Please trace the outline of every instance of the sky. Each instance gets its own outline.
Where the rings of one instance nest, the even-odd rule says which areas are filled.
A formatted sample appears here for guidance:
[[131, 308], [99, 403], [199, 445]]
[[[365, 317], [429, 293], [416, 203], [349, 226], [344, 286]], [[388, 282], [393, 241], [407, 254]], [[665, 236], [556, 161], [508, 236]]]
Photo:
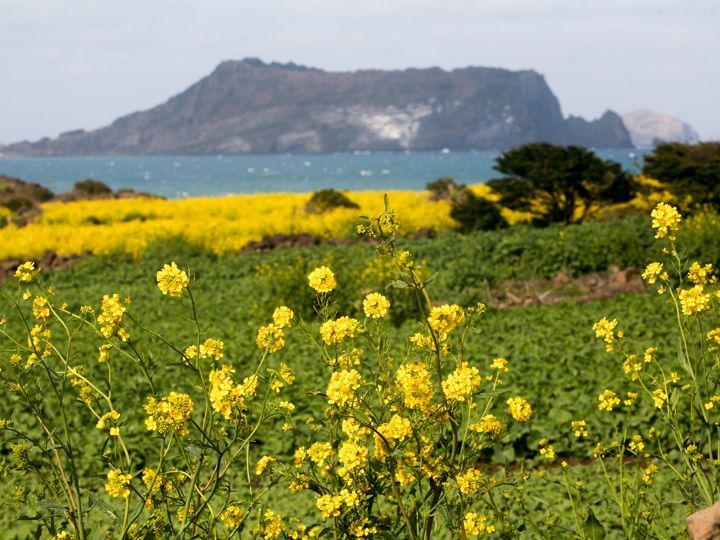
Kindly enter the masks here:
[[37, 139], [77, 128], [91, 129], [107, 125], [118, 117], [162, 103], [212, 71], [223, 60], [257, 57], [265, 61], [293, 62], [329, 70], [346, 71], [366, 68], [397, 69], [438, 66], [447, 69], [472, 65], [535, 70], [544, 75], [565, 113], [597, 119], [607, 108], [622, 113], [644, 108], [678, 117], [691, 124], [704, 140], [720, 139], [720, 0], [361, 0], [30, 0], [0, 0], [0, 143]]

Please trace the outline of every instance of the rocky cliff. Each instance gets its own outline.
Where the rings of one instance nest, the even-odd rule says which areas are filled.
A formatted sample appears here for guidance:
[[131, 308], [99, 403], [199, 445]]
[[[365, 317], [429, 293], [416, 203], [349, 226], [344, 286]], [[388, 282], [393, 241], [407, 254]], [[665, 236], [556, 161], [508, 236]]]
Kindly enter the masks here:
[[622, 118], [625, 125], [631, 136], [633, 143], [637, 146], [651, 146], [658, 142], [672, 142], [695, 143], [699, 140], [698, 133], [688, 124], [677, 118], [668, 115], [655, 113], [649, 110], [640, 110], [624, 114]]
[[0, 148], [0, 154], [11, 155], [174, 154], [302, 153], [359, 151], [506, 149], [531, 141], [602, 147], [631, 147], [630, 137], [616, 113], [608, 112], [600, 120], [588, 122], [578, 118], [563, 118], [558, 101], [541, 75], [535, 72], [473, 67], [445, 71], [437, 68], [388, 71], [329, 72], [291, 64], [268, 64], [256, 59], [222, 62], [212, 73], [160, 106], [123, 117], [105, 127], [91, 131], [71, 130], [54, 139], [18, 143]]

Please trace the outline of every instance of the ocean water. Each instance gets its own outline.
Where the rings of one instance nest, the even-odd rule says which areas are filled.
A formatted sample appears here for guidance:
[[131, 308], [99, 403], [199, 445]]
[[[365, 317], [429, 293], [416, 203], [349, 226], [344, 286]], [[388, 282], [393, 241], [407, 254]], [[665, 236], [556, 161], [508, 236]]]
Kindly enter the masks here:
[[[92, 178], [103, 181], [114, 189], [130, 188], [171, 198], [239, 193], [278, 192], [308, 192], [324, 188], [351, 190], [423, 189], [428, 182], [443, 176], [449, 176], [460, 182], [468, 184], [484, 182], [499, 175], [492, 169], [499, 152], [479, 152], [372, 153], [295, 155], [187, 156], [75, 157], [37, 158], [0, 158], [0, 174], [43, 184], [57, 193], [69, 190], [77, 180]], [[599, 157], [616, 161], [635, 173], [641, 165], [643, 152], [633, 149], [597, 150]]]

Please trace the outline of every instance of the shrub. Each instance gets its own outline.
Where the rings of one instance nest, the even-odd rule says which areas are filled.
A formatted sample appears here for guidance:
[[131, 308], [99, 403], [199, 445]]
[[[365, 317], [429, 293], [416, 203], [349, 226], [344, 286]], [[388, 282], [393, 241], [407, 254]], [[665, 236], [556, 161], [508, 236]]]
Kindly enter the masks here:
[[644, 160], [643, 173], [661, 182], [661, 189], [667, 189], [681, 201], [685, 208], [695, 208], [705, 205], [720, 207], [720, 142], [708, 142], [691, 145], [682, 143], [666, 143], [655, 147], [652, 153], [646, 156]]
[[309, 213], [323, 213], [338, 208], [359, 208], [359, 205], [352, 201], [344, 193], [331, 189], [325, 189], [313, 192], [310, 199], [306, 204], [306, 211]]
[[100, 181], [92, 179], [84, 179], [86, 180], [79, 181], [74, 184], [74, 189], [89, 195], [108, 195], [112, 194], [112, 189], [104, 183]]
[[509, 225], [506, 220], [502, 215], [500, 209], [497, 204], [477, 196], [468, 190], [461, 195], [456, 197], [451, 206], [450, 216], [459, 223], [459, 228], [460, 232], [465, 233], [476, 231], [484, 231], [505, 228]]

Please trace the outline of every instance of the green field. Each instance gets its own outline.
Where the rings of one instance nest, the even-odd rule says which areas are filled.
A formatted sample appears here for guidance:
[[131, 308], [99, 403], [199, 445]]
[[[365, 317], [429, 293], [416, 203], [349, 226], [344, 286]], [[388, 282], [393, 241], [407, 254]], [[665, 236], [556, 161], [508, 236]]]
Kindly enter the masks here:
[[[658, 356], [670, 369], [677, 366], [676, 336], [671, 330], [674, 314], [663, 296], [648, 292], [589, 302], [564, 302], [551, 305], [488, 310], [466, 342], [466, 357], [476, 366], [488, 366], [493, 357], [507, 357], [511, 369], [501, 389], [509, 395], [523, 395], [534, 405], [533, 421], [515, 426], [504, 441], [484, 457], [489, 471], [503, 463], [516, 467], [539, 463], [538, 442], [545, 437], [552, 439], [559, 459], [569, 461], [568, 476], [585, 484], [581, 490], [610, 538], [622, 538], [614, 507], [603, 493], [604, 480], [591, 458], [595, 441], [617, 438], [618, 425], [597, 409], [598, 395], [609, 386], [619, 393], [629, 389], [618, 358], [606, 352], [591, 328], [600, 317], [617, 318], [634, 350], [658, 346]], [[254, 343], [258, 327], [268, 321], [275, 306], [286, 304], [317, 330], [306, 274], [321, 263], [331, 267], [338, 277], [336, 300], [340, 314], [359, 315], [363, 295], [374, 290], [385, 291], [385, 284], [393, 278], [391, 265], [376, 256], [372, 244], [360, 244], [276, 251], [268, 254], [218, 257], [195, 251], [180, 243], [155, 246], [137, 261], [121, 256], [88, 258], [65, 270], [41, 273], [41, 284], [56, 287], [55, 305], [66, 301], [73, 312], [85, 304], [97, 307], [104, 294], [118, 293], [133, 299], [128, 311], [181, 348], [195, 342], [195, 327], [183, 317], [189, 313], [187, 298], [179, 302], [159, 294], [154, 275], [163, 264], [172, 260], [191, 271], [200, 325], [207, 336], [224, 340], [225, 362], [233, 365], [241, 377], [252, 372], [261, 355]], [[642, 267], [660, 254], [647, 219], [632, 218], [613, 222], [537, 230], [516, 227], [501, 232], [454, 235], [404, 243], [428, 275], [438, 272], [429, 287], [434, 302], [468, 305], [487, 300], [490, 290], [507, 283], [550, 278], [564, 270], [576, 277], [617, 267]], [[306, 444], [311, 434], [306, 421], [323, 422], [323, 399], [306, 393], [325, 388], [329, 374], [301, 332], [289, 332], [285, 349], [270, 358], [271, 367], [286, 361], [298, 378], [284, 396], [296, 404], [294, 430], [283, 434], [279, 419], [273, 430], [265, 429], [252, 446], [253, 456], [269, 454], [288, 459], [296, 447]], [[547, 537], [572, 537], [575, 529], [562, 482], [562, 468], [540, 466], [547, 478], [532, 477], [527, 486], [525, 513], [512, 510], [507, 519], [517, 521], [518, 535], [532, 539], [545, 534], [537, 525], [556, 518], [559, 522]], [[26, 481], [10, 459], [12, 443], [2, 443], [2, 496], [4, 538], [32, 537], [37, 522], [15, 520], [59, 509], [17, 489]], [[106, 466], [101, 459], [102, 433], [94, 427], [96, 420], [81, 403], [72, 403], [69, 422], [74, 444], [84, 452], [80, 459], [85, 488], [120, 515], [121, 509], [102, 490]], [[139, 430], [145, 415], [142, 404], [151, 391], [135, 366], [117, 356], [113, 361], [113, 379], [120, 390], [113, 399], [127, 427], [126, 440], [137, 452], [146, 434]], [[196, 393], [177, 357], [157, 339], [145, 335], [130, 322], [128, 329], [157, 368], [157, 387]], [[401, 356], [410, 335], [419, 330], [417, 301], [404, 289], [388, 289], [391, 306], [389, 355]], [[713, 218], [697, 219], [682, 238], [687, 254], [716, 264], [720, 259], [720, 242]], [[681, 493], [664, 472], [655, 481], [667, 494], [659, 503], [667, 522], [658, 525], [659, 537], [681, 535], [686, 507]], [[307, 495], [291, 495], [279, 484], [269, 493], [275, 509], [318, 518]], [[632, 433], [656, 424], [657, 410], [647, 401], [640, 401], [625, 417], [619, 428]], [[104, 367], [96, 364], [96, 345], [80, 340], [74, 344], [73, 357], [91, 373], [104, 378]], [[16, 426], [33, 421], [14, 396], [6, 391], [0, 406], [0, 418], [13, 418]], [[11, 333], [21, 330], [21, 323], [5, 296], [0, 311]], [[570, 421], [586, 418], [591, 437], [581, 442], [571, 435]], [[4, 293], [16, 299], [25, 288], [10, 277], [3, 286]], [[10, 343], [0, 341], [3, 366], [14, 349]], [[57, 422], [58, 413], [47, 400], [46, 415]]]

